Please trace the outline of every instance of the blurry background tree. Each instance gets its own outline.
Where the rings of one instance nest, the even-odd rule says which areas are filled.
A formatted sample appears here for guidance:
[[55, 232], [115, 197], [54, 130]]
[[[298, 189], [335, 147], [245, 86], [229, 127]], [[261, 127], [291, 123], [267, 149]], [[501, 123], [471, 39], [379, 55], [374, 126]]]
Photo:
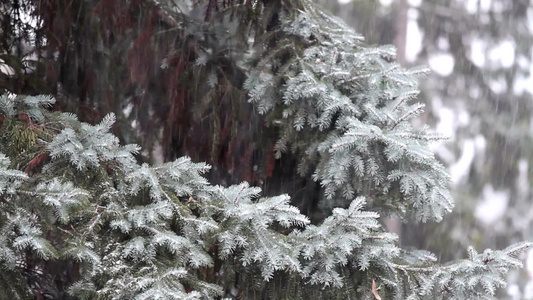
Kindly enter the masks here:
[[[434, 71], [429, 79], [422, 82], [423, 93], [420, 99], [428, 104], [427, 120], [437, 125], [438, 131], [452, 137], [450, 142], [435, 149], [439, 157], [449, 168], [452, 178], [452, 191], [456, 200], [456, 210], [443, 223], [435, 226], [403, 224], [402, 244], [438, 250], [444, 260], [461, 257], [464, 245], [472, 244], [482, 247], [497, 247], [513, 241], [532, 238], [533, 212], [531, 184], [533, 179], [530, 164], [533, 158], [533, 109], [532, 104], [533, 80], [531, 76], [533, 35], [533, 7], [530, 0], [466, 0], [376, 1], [354, 0], [350, 1], [320, 1], [330, 10], [346, 20], [373, 43], [394, 43], [400, 47], [403, 38], [406, 48], [405, 64], [426, 64]], [[531, 274], [523, 270], [519, 273], [512, 274], [507, 296], [511, 299], [533, 299], [533, 286]], [[402, 13], [406, 13], [408, 17], [402, 20]], [[404, 28], [409, 33], [402, 37]]]
[[267, 195], [279, 194], [281, 190], [293, 195], [293, 199], [316, 199], [301, 204], [299, 208], [309, 212], [315, 211], [318, 185], [309, 179], [295, 174], [297, 160], [288, 154], [280, 160], [274, 160], [275, 132], [268, 128], [246, 100], [242, 86], [244, 75], [231, 56], [242, 52], [251, 30], [258, 34], [274, 26], [278, 21], [277, 9], [280, 1], [267, 1], [258, 6], [249, 1], [242, 5], [236, 5], [239, 1], [197, 1], [105, 0], [99, 1], [15, 0], [1, 3], [0, 57], [3, 63], [0, 75], [0, 93], [7, 91], [19, 94], [52, 94], [59, 100], [54, 109], [77, 113], [83, 121], [94, 123], [110, 111], [117, 115], [117, 124], [114, 133], [125, 143], [139, 143], [145, 150], [138, 159], [159, 163], [187, 154], [195, 161], [205, 161], [214, 167], [209, 176], [213, 183], [228, 184], [246, 181], [263, 188]]

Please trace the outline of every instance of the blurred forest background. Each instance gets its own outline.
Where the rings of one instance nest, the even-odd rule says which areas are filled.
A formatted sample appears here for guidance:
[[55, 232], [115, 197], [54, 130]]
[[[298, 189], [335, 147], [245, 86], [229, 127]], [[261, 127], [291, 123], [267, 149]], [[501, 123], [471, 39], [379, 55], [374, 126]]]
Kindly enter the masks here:
[[[115, 112], [118, 121], [114, 132], [125, 143], [137, 143], [146, 149], [137, 159], [157, 163], [188, 154], [196, 162], [204, 161], [214, 166], [209, 176], [212, 183], [226, 185], [246, 181], [263, 188], [265, 196], [288, 192], [296, 205], [316, 222], [323, 219], [325, 209], [319, 206], [318, 185], [308, 176], [297, 175], [298, 156], [290, 153], [275, 160], [276, 133], [246, 100], [246, 93], [242, 88], [244, 73], [231, 57], [247, 46], [239, 23], [219, 13], [233, 1], [79, 0], [13, 0], [0, 3], [0, 93], [30, 94], [53, 94], [59, 102], [53, 109], [77, 113], [84, 122], [95, 123], [109, 112]], [[421, 82], [422, 90], [419, 101], [426, 103], [426, 111], [419, 121], [450, 137], [449, 143], [435, 146], [434, 150], [450, 171], [456, 208], [441, 224], [400, 224], [392, 220], [388, 226], [400, 234], [401, 245], [434, 251], [444, 262], [466, 256], [457, 250], [472, 245], [477, 249], [502, 248], [514, 242], [533, 239], [533, 165], [533, 76], [533, 4], [529, 0], [318, 0], [327, 9], [340, 17], [362, 34], [370, 45], [395, 44], [398, 49], [398, 60], [403, 66], [428, 65], [434, 72]], [[529, 268], [510, 274], [508, 287], [501, 299], [533, 299], [533, 255], [524, 258]], [[162, 5], [183, 12], [181, 20], [167, 14]], [[197, 27], [187, 26], [189, 33], [179, 29], [181, 21], [193, 23], [199, 20]], [[250, 19], [238, 21], [254, 22], [254, 11], [244, 14]], [[213, 25], [206, 28], [205, 21]]]

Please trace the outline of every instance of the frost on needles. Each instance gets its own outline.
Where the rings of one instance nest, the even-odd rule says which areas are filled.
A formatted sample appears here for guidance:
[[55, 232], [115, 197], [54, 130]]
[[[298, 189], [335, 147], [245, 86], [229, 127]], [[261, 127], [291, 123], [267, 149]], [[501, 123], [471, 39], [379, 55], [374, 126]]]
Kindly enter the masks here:
[[[408, 252], [395, 246], [395, 236], [384, 231], [378, 222], [379, 214], [365, 210], [366, 199], [360, 196], [353, 200], [347, 209], [335, 208], [331, 216], [319, 225], [311, 225], [306, 217], [290, 204], [288, 195], [266, 198], [260, 197], [260, 190], [245, 183], [229, 187], [211, 186], [202, 175], [210, 168], [202, 163], [193, 163], [186, 157], [155, 167], [137, 163], [133, 155], [140, 149], [134, 145], [121, 146], [109, 131], [114, 120], [111, 114], [95, 126], [79, 122], [71, 115], [41, 111], [43, 119], [32, 118], [33, 122], [19, 116], [28, 114], [27, 97], [11, 97], [1, 96], [0, 105], [17, 108], [13, 110], [2, 110], [2, 152], [6, 152], [7, 140], [13, 126], [26, 126], [35, 134], [46, 138], [29, 140], [15, 157], [0, 156], [0, 229], [3, 233], [0, 239], [0, 275], [3, 297], [24, 298], [35, 286], [25, 286], [28, 268], [37, 270], [53, 260], [68, 261], [79, 266], [78, 280], [68, 287], [68, 293], [80, 299], [210, 299], [227, 296], [223, 286], [232, 286], [248, 297], [262, 298], [260, 290], [266, 290], [276, 299], [306, 297], [372, 299], [372, 281], [379, 284], [378, 292], [386, 299], [488, 299], [503, 284], [507, 270], [522, 265], [514, 256], [531, 245], [522, 242], [499, 252], [488, 250], [481, 255], [470, 248], [468, 259], [440, 266], [435, 264], [434, 255], [422, 251]], [[27, 168], [26, 153], [48, 154], [41, 164], [27, 173], [16, 170]], [[18, 290], [5, 288], [18, 283]]]
[[300, 1], [303, 7], [299, 13], [285, 19], [281, 26], [286, 38], [277, 43], [275, 48], [256, 50], [249, 58], [253, 65], [245, 86], [249, 91], [250, 101], [256, 104], [260, 113], [272, 115], [273, 125], [281, 127], [281, 138], [275, 147], [279, 154], [291, 150], [302, 155], [300, 170], [303, 175], [311, 171], [315, 180], [320, 182], [324, 189], [325, 198], [322, 202], [326, 207], [345, 206], [356, 196], [366, 196], [373, 206], [380, 207], [381, 211], [415, 218], [420, 221], [439, 220], [454, 207], [447, 187], [448, 181], [447, 171], [434, 157], [427, 144], [443, 138], [427, 132], [427, 128], [414, 129], [409, 121], [422, 112], [424, 105], [419, 103], [410, 103], [418, 94], [417, 76], [425, 75], [429, 70], [423, 68], [403, 69], [394, 61], [395, 49], [391, 46], [371, 48], [362, 44], [363, 38], [337, 19], [325, 14], [308, 1]]
[[395, 235], [385, 231], [379, 221], [380, 213], [392, 213], [420, 221], [439, 220], [453, 207], [447, 187], [447, 174], [427, 147], [429, 142], [440, 138], [411, 126], [410, 120], [421, 112], [422, 105], [409, 103], [418, 94], [416, 76], [426, 72], [420, 69], [404, 70], [393, 62], [394, 49], [387, 47], [371, 48], [363, 45], [360, 37], [338, 20], [324, 14], [307, 1], [298, 1], [300, 6], [281, 15], [280, 34], [284, 38], [270, 49], [263, 43], [246, 58], [250, 100], [282, 133], [276, 148], [281, 156], [285, 150], [302, 154], [301, 173], [312, 172], [324, 189], [323, 205], [331, 208], [331, 215], [319, 224], [310, 224], [309, 219], [290, 203], [290, 196], [260, 197], [260, 189], [244, 183], [227, 187], [211, 185], [203, 176], [210, 169], [205, 163], [194, 163], [186, 156], [159, 166], [138, 163], [135, 156], [141, 149], [135, 145], [122, 145], [110, 131], [116, 118], [111, 114], [95, 125], [79, 122], [75, 115], [48, 111], [54, 100], [45, 96], [0, 96], [0, 103], [0, 298], [23, 299], [36, 290], [44, 289], [54, 280], [44, 271], [51, 267], [77, 270], [68, 277], [72, 281], [63, 292], [77, 299], [215, 299], [237, 297], [248, 299], [375, 299], [377, 294], [384, 299], [493, 299], [497, 288], [504, 286], [507, 270], [522, 266], [516, 256], [532, 244], [519, 243], [502, 250], [479, 253], [471, 248], [467, 259], [440, 265], [433, 254], [425, 251], [408, 251], [397, 247]]

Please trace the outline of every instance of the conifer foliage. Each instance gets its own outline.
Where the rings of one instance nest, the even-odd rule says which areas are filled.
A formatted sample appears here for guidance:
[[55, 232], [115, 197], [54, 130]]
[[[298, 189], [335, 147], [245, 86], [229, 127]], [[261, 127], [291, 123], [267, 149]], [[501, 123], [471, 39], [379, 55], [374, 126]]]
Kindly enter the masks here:
[[[501, 251], [488, 250], [480, 255], [471, 248], [469, 259], [442, 266], [433, 265], [435, 258], [430, 252], [406, 252], [395, 245], [395, 235], [383, 231], [376, 212], [365, 211], [365, 197], [355, 198], [347, 209], [337, 208], [319, 225], [310, 225], [307, 217], [291, 206], [287, 195], [266, 198], [260, 197], [260, 190], [245, 183], [230, 187], [212, 186], [201, 176], [210, 168], [203, 163], [192, 163], [187, 157], [155, 167], [137, 163], [133, 155], [141, 149], [134, 145], [121, 146], [110, 132], [115, 117], [109, 115], [97, 125], [82, 124], [71, 114], [40, 111], [35, 106], [53, 104], [53, 99], [46, 97], [2, 97], [2, 151], [6, 152], [11, 127], [27, 127], [26, 134], [50, 138], [28, 138], [14, 157], [0, 156], [0, 186], [1, 198], [0, 223], [2, 234], [0, 251], [2, 296], [9, 299], [21, 299], [39, 292], [46, 294], [55, 281], [45, 276], [50, 262], [60, 261], [77, 266], [64, 292], [78, 299], [208, 299], [232, 295], [228, 287], [247, 297], [256, 298], [290, 299], [313, 295], [325, 298], [344, 298], [371, 299], [376, 292], [389, 299], [490, 299], [496, 288], [503, 285], [506, 270], [522, 265], [514, 256], [530, 245], [524, 242]], [[25, 153], [46, 152], [46, 158], [36, 165], [24, 160]]]
[[427, 70], [419, 68], [404, 70], [396, 63], [391, 62], [395, 55], [395, 49], [391, 46], [368, 48], [361, 43], [363, 39], [339, 20], [325, 14], [310, 3], [301, 0], [303, 10], [281, 24], [286, 36], [274, 49], [267, 49], [265, 53], [273, 53], [258, 62], [244, 86], [250, 90], [250, 100], [257, 104], [259, 111], [264, 113], [276, 109], [281, 117], [273, 120], [281, 127], [281, 137], [276, 146], [279, 155], [289, 147], [304, 154], [300, 166], [302, 174], [314, 167], [313, 176], [324, 188], [326, 206], [344, 205], [356, 196], [366, 196], [384, 208], [393, 205], [393, 213], [410, 216], [422, 221], [441, 220], [444, 214], [451, 211], [453, 203], [447, 188], [448, 176], [444, 168], [434, 157], [427, 144], [443, 138], [428, 133], [426, 128], [414, 130], [409, 122], [422, 111], [424, 105], [407, 103], [418, 95], [416, 75], [425, 75]]
[[122, 145], [112, 133], [115, 115], [109, 114], [95, 125], [80, 122], [75, 115], [49, 111], [55, 100], [47, 96], [2, 95], [0, 102], [0, 298], [25, 299], [34, 296], [58, 299], [220, 299], [492, 299], [496, 289], [504, 285], [506, 272], [522, 265], [516, 256], [532, 244], [520, 243], [501, 250], [479, 253], [471, 248], [467, 259], [440, 265], [433, 254], [423, 251], [408, 251], [397, 246], [395, 236], [382, 227], [379, 219], [382, 214], [395, 214], [420, 221], [439, 220], [453, 207], [447, 188], [447, 174], [428, 148], [428, 143], [441, 138], [428, 134], [427, 127], [415, 131], [410, 122], [422, 109], [422, 105], [409, 103], [418, 94], [416, 76], [426, 72], [420, 69], [404, 70], [394, 63], [394, 49], [387, 47], [372, 48], [364, 45], [361, 38], [340, 21], [325, 14], [308, 1], [283, 1], [274, 43], [256, 33], [253, 51], [237, 59], [247, 78], [244, 86], [252, 103], [281, 134], [276, 149], [279, 155], [291, 151], [301, 156], [300, 173], [312, 172], [314, 179], [322, 185], [321, 204], [331, 212], [323, 221], [314, 224], [291, 203], [288, 195], [261, 197], [261, 190], [245, 182], [227, 187], [213, 185], [204, 177], [210, 166], [184, 157], [156, 166], [138, 162], [136, 156], [141, 150], [137, 145]]

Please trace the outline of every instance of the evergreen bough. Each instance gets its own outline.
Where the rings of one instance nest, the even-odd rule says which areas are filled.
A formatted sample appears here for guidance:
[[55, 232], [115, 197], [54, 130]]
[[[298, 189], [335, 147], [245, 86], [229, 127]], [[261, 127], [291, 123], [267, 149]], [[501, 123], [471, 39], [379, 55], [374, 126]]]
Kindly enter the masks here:
[[423, 110], [421, 105], [409, 103], [418, 94], [416, 76], [426, 73], [420, 69], [404, 70], [393, 62], [394, 49], [390, 47], [369, 48], [363, 45], [359, 36], [341, 22], [321, 12], [310, 1], [286, 1], [288, 7], [281, 16], [275, 43], [255, 42], [253, 50], [239, 62], [247, 75], [245, 86], [253, 103], [282, 134], [277, 146], [278, 154], [289, 151], [301, 154], [300, 173], [310, 172], [323, 188], [322, 204], [331, 214], [317, 225], [290, 203], [290, 196], [260, 197], [260, 190], [245, 183], [227, 187], [211, 185], [203, 176], [210, 168], [185, 157], [157, 166], [138, 163], [135, 156], [141, 149], [135, 145], [122, 145], [111, 132], [115, 117], [110, 113], [97, 125], [79, 122], [73, 114], [47, 111], [54, 101], [50, 96], [0, 96], [0, 231], [0, 298], [24, 299], [37, 292], [48, 291], [56, 280], [47, 269], [57, 267], [66, 286], [50, 298], [71, 297], [78, 299], [210, 299], [222, 297], [255, 299], [492, 299], [497, 288], [504, 286], [507, 270], [522, 266], [516, 256], [532, 244], [518, 243], [503, 250], [478, 253], [472, 248], [467, 259], [438, 265], [434, 255], [425, 251], [409, 251], [396, 246], [396, 236], [385, 231], [379, 222], [380, 214], [392, 214], [421, 221], [439, 221], [453, 206], [447, 187], [447, 173], [428, 148], [428, 143], [441, 138], [428, 133], [426, 128], [415, 130], [409, 121]]

